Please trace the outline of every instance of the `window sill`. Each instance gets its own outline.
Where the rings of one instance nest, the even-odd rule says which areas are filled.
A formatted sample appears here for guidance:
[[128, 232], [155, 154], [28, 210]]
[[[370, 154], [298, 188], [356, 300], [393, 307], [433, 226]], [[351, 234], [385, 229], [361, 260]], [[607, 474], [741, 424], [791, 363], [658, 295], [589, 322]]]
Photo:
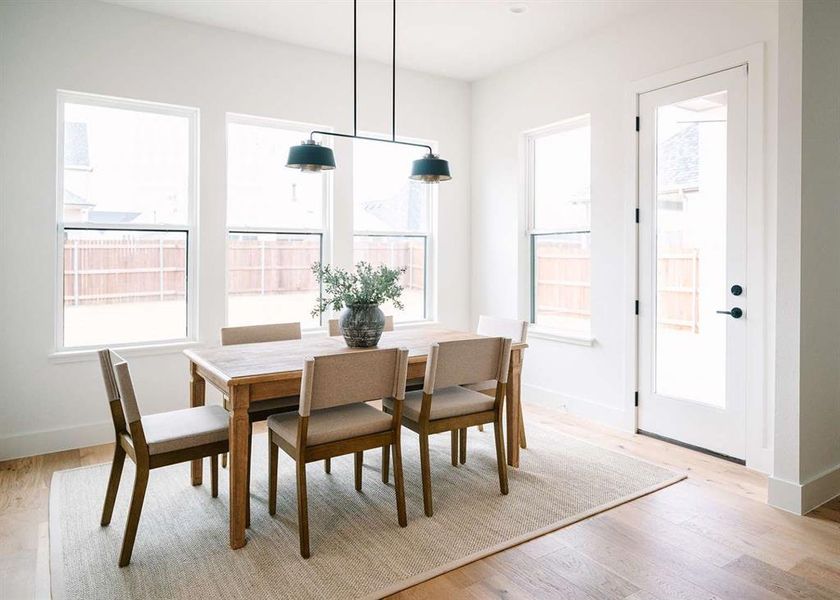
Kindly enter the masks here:
[[533, 338], [570, 344], [590, 347], [594, 345], [595, 341], [593, 337], [577, 333], [565, 332], [558, 330], [539, 328], [532, 325], [528, 331], [528, 337]]
[[[119, 346], [112, 346], [113, 350], [125, 357], [153, 356], [180, 353], [186, 349], [199, 346], [199, 342], [185, 340], [176, 342], [154, 343]], [[84, 349], [56, 351], [48, 355], [48, 360], [52, 363], [59, 364], [63, 363], [84, 362], [96, 360], [98, 348], [88, 348]]]

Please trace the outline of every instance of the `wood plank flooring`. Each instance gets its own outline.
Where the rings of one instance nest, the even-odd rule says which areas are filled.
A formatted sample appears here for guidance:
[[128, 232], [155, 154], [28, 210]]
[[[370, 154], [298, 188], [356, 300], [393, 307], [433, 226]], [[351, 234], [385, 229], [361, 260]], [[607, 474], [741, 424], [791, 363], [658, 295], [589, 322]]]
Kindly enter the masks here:
[[[766, 506], [766, 477], [738, 465], [649, 438], [623, 433], [547, 408], [527, 406], [526, 423], [538, 421], [561, 432], [686, 473], [687, 480], [574, 525], [465, 566], [393, 596], [402, 600], [511, 598], [550, 598], [592, 600], [771, 600], [840, 599], [840, 500], [834, 500], [803, 518]], [[111, 461], [111, 444], [0, 463], [0, 599], [49, 598], [48, 532], [47, 523], [48, 486], [53, 471]], [[470, 436], [491, 434], [470, 430]]]

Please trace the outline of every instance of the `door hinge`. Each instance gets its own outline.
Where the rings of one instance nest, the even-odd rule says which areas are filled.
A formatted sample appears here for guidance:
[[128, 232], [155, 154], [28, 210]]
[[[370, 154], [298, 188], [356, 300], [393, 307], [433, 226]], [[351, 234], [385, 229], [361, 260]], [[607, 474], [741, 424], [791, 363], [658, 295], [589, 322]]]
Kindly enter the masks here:
[[638, 132], [640, 131], [640, 118], [641, 117], [637, 116], [635, 118], [635, 131]]
[[637, 391], [636, 390], [634, 396], [634, 401], [635, 407], [638, 407], [639, 405], [639, 392]]
[[639, 315], [639, 301], [637, 300], [635, 300], [635, 305], [634, 309], [635, 311], [635, 315]]
[[640, 210], [641, 209], [637, 208], [635, 210], [635, 223], [640, 223]]

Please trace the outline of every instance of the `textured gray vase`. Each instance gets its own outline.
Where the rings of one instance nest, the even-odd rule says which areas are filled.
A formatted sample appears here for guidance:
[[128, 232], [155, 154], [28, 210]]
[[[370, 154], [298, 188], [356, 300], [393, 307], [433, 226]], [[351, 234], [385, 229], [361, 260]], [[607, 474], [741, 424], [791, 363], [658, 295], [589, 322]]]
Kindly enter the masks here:
[[385, 316], [377, 304], [359, 304], [345, 307], [339, 317], [339, 324], [346, 343], [350, 347], [373, 347], [377, 345], [383, 331], [385, 323]]

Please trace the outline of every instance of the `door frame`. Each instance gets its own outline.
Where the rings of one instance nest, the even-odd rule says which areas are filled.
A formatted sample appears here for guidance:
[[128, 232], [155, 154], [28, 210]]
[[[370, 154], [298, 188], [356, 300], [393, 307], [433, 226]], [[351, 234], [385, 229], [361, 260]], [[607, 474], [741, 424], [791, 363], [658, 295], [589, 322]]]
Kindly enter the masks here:
[[686, 65], [633, 82], [629, 85], [626, 122], [629, 128], [627, 155], [633, 157], [627, 191], [625, 272], [629, 274], [626, 284], [626, 304], [632, 317], [627, 319], [625, 375], [627, 429], [638, 430], [637, 395], [640, 365], [639, 356], [639, 325], [635, 310], [639, 295], [639, 228], [635, 218], [640, 205], [639, 186], [640, 148], [636, 128], [641, 94], [743, 65], [747, 67], [747, 234], [746, 325], [747, 360], [745, 409], [746, 431], [746, 463], [749, 468], [766, 473], [770, 472], [772, 453], [772, 353], [765, 343], [769, 338], [768, 302], [773, 296], [768, 292], [766, 214], [764, 187], [764, 43], [758, 43], [716, 57]]

